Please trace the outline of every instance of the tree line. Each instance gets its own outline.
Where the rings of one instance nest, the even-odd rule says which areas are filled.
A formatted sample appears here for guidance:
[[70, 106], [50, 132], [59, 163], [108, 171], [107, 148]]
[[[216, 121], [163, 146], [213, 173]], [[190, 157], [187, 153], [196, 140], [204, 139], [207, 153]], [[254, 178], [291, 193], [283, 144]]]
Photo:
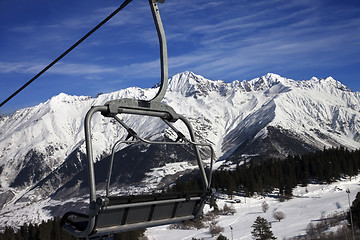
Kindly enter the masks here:
[[[275, 158], [265, 159], [255, 162], [251, 160], [242, 164], [238, 164], [235, 169], [229, 170], [215, 170], [212, 175], [212, 187], [219, 191], [230, 195], [237, 194], [244, 194], [249, 197], [253, 196], [255, 193], [263, 195], [271, 193], [278, 190], [280, 196], [287, 197], [291, 197], [293, 189], [298, 185], [305, 186], [310, 183], [330, 183], [339, 180], [343, 177], [354, 176], [358, 174], [360, 169], [360, 150], [355, 150], [351, 151], [342, 147], [337, 148], [331, 148], [309, 153], [303, 155], [289, 156], [284, 159]], [[201, 189], [201, 181], [194, 177], [187, 180], [181, 179], [172, 187], [171, 191], [186, 192], [198, 189]]]
[[31, 223], [22, 225], [19, 229], [15, 230], [12, 227], [6, 226], [4, 231], [0, 233], [0, 240], [45, 240], [49, 239], [56, 240], [73, 240], [77, 239], [62, 229], [60, 225], [60, 221], [59, 217], [54, 219], [45, 221], [44, 220], [39, 224], [33, 224]]
[[337, 148], [331, 148], [320, 151], [305, 154], [301, 156], [289, 156], [285, 159], [279, 159], [273, 158], [255, 163], [253, 161], [237, 166], [235, 170], [218, 170], [213, 172], [213, 187], [220, 191], [226, 192], [231, 195], [236, 192], [243, 192], [247, 196], [252, 196], [256, 193], [261, 194], [267, 194], [272, 192], [277, 188], [280, 195], [288, 196], [292, 196], [292, 191], [297, 185], [306, 186], [310, 183], [330, 183], [339, 180], [343, 177], [354, 176], [359, 173], [360, 163], [360, 150], [355, 150], [351, 151], [342, 147]]
[[[32, 223], [22, 225], [19, 229], [15, 230], [10, 226], [5, 227], [4, 231], [0, 232], [0, 240], [76, 240], [78, 239], [63, 229], [60, 223], [60, 219], [56, 217], [56, 218], [45, 221], [44, 220], [39, 224], [30, 224]], [[127, 232], [117, 233], [112, 236], [112, 240], [137, 240], [141, 237], [144, 237], [144, 228], [139, 230], [131, 231]]]

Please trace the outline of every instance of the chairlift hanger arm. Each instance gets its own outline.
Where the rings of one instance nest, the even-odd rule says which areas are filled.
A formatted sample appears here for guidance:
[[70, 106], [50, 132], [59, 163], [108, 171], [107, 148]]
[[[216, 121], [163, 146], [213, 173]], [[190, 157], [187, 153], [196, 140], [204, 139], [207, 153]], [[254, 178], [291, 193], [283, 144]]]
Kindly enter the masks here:
[[163, 98], [166, 92], [168, 84], [168, 66], [167, 47], [165, 34], [160, 15], [158, 6], [156, 2], [164, 3], [166, 1], [164, 0], [149, 0], [151, 10], [156, 28], [159, 40], [160, 48], [161, 73], [161, 81], [159, 90], [155, 97], [150, 101], [161, 101]]

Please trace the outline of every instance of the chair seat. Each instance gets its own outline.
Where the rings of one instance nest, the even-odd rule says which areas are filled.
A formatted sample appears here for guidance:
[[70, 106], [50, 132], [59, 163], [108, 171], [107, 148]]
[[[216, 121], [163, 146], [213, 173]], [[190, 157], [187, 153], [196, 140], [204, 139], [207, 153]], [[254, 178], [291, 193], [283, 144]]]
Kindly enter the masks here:
[[[125, 231], [172, 223], [192, 219], [197, 216], [202, 208], [203, 203], [202, 198], [203, 192], [193, 192], [188, 194], [180, 193], [171, 193], [148, 195], [122, 196], [110, 196], [104, 201], [98, 201], [106, 204], [100, 207], [96, 216], [96, 222], [92, 232], [94, 236], [98, 234]], [[88, 215], [74, 212], [67, 212], [62, 219], [62, 224], [74, 228], [79, 231], [83, 231], [87, 228], [88, 222]]]

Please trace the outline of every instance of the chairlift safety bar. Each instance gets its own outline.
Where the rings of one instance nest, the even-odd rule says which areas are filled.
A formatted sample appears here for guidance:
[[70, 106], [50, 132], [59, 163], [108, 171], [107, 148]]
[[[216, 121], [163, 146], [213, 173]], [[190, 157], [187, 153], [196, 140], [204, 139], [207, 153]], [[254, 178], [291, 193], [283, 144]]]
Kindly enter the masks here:
[[[87, 161], [87, 165], [89, 188], [89, 198], [90, 202], [87, 216], [81, 213], [69, 212], [64, 215], [61, 221], [64, 228], [74, 236], [87, 239], [110, 234], [121, 231], [126, 231], [146, 227], [161, 225], [191, 219], [197, 216], [202, 210], [206, 200], [214, 192], [210, 188], [211, 180], [211, 176], [214, 154], [211, 144], [197, 143], [193, 129], [189, 121], [183, 116], [178, 114], [169, 106], [161, 102], [166, 92], [168, 84], [168, 65], [166, 39], [158, 8], [157, 2], [163, 3], [165, 0], [149, 0], [150, 6], [159, 40], [160, 48], [161, 72], [161, 80], [159, 89], [154, 98], [148, 101], [133, 99], [118, 99], [107, 102], [104, 106], [93, 106], [87, 113], [84, 120]], [[172, 198], [172, 197], [150, 200], [140, 200], [144, 202], [135, 202], [118, 204], [110, 203], [109, 189], [115, 151], [118, 144], [125, 143], [136, 143], [139, 142], [150, 144], [164, 144], [189, 145], [193, 147], [197, 161], [203, 185], [203, 193], [190, 197], [182, 197]], [[91, 121], [92, 117], [96, 112], [100, 112], [104, 117], [112, 117], [124, 127], [128, 133], [127, 139], [117, 141], [113, 147], [106, 188], [106, 196], [97, 198], [96, 192], [93, 150], [91, 132]], [[148, 140], [139, 136], [120, 119], [116, 116], [120, 114], [142, 115], [146, 116], [157, 117], [163, 120], [179, 137], [173, 142], [169, 141], [162, 142]], [[210, 169], [209, 175], [206, 174], [199, 150], [200, 146], [210, 147], [211, 156]], [[190, 139], [189, 139], [171, 124], [179, 120], [182, 121], [187, 128]], [[71, 216], [75, 217], [75, 220], [82, 223], [86, 223], [86, 227], [77, 227]], [[144, 214], [148, 217], [143, 220], [139, 220]], [[112, 216], [117, 216], [120, 220], [112, 219]], [[132, 0], [125, 0], [126, 4], [130, 2]], [[128, 140], [131, 136], [135, 140]]]
[[[118, 140], [114, 145], [112, 149], [111, 158], [109, 166], [107, 182], [106, 191], [106, 196], [109, 196], [110, 181], [113, 165], [115, 154], [115, 152], [118, 146], [123, 143], [128, 144], [132, 144], [142, 142], [147, 144], [170, 145], [188, 145], [208, 147], [210, 150], [210, 168], [209, 173], [206, 177], [205, 171], [201, 173], [203, 181], [204, 188], [206, 189], [210, 188], [211, 182], [211, 174], [213, 166], [214, 156], [214, 151], [211, 144], [201, 143], [196, 142], [186, 138], [181, 132], [174, 127], [171, 123], [166, 120], [163, 121], [169, 126], [170, 126], [173, 131], [178, 134], [179, 138], [174, 141], [154, 141], [148, 140], [143, 138], [138, 135], [119, 118], [116, 116], [113, 118], [118, 122], [128, 131], [128, 135], [125, 140]], [[200, 169], [204, 169], [203, 164], [199, 156], [197, 156], [198, 164]], [[193, 131], [189, 122], [186, 126], [187, 126], [190, 133]], [[184, 121], [188, 121], [183, 116], [179, 115], [179, 119]], [[132, 137], [137, 140], [126, 140]]]

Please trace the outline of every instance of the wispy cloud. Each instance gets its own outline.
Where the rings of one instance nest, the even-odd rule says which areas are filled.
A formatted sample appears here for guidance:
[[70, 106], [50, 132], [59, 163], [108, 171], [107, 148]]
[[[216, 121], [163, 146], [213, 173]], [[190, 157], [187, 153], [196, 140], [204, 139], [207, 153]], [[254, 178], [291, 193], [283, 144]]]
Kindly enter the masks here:
[[[57, 63], [54, 67], [49, 70], [48, 69], [48, 73], [54, 74], [74, 76], [78, 75], [97, 74], [113, 72], [117, 72], [118, 68], [112, 67], [106, 67], [102, 65], [73, 63]], [[0, 62], [0, 73], [23, 73], [36, 74], [42, 70], [47, 64], [38, 63], [24, 62]]]
[[[176, 58], [175, 65], [187, 65], [181, 62], [186, 62], [196, 68], [208, 73], [218, 71], [225, 75], [240, 76], [246, 71], [256, 69], [277, 69], [281, 67], [289, 69], [304, 69], [308, 67], [317, 68], [339, 66], [337, 58], [352, 54], [360, 35], [353, 32], [360, 31], [359, 17], [354, 17], [350, 20], [338, 18], [338, 15], [346, 16], [344, 10], [335, 10], [328, 14], [317, 8], [317, 4], [305, 4], [294, 1], [284, 2], [275, 8], [268, 7], [273, 3], [262, 1], [260, 5], [257, 1], [256, 5], [249, 8], [262, 8], [244, 14], [248, 7], [244, 6], [245, 10], [239, 10], [240, 16], [222, 14], [221, 18], [214, 17], [197, 22], [196, 26], [189, 24], [187, 34], [189, 38], [193, 35], [200, 35], [198, 46], [194, 52], [180, 55]], [[357, 57], [345, 62], [358, 62]], [[229, 13], [227, 10], [221, 13]]]
[[[300, 76], [321, 72], [325, 74], [333, 74], [336, 70], [346, 76], [357, 76], [359, 72], [355, 70], [360, 62], [360, 9], [357, 2], [347, 1], [275, 0], [271, 1], [263, 0], [256, 1], [244, 0], [184, 0], [180, 1], [167, 1], [159, 6], [168, 42], [169, 75], [188, 70], [193, 71], [211, 78], [229, 81], [257, 76], [266, 72], [287, 73], [296, 73]], [[94, 89], [110, 85], [109, 89], [135, 84], [144, 87], [150, 87], [159, 81], [160, 71], [158, 39], [147, 1], [134, 1], [48, 72], [49, 79], [78, 79], [79, 85], [81, 89], [86, 85], [80, 81], [90, 81]], [[45, 14], [45, 19], [31, 17], [26, 21], [21, 18], [6, 23], [0, 22], [0, 76], [2, 82], [11, 82], [13, 74], [24, 78], [37, 73], [114, 10], [119, 6], [91, 0], [85, 5], [81, 2], [81, 11], [56, 11], [56, 16]], [[51, 1], [48, 6], [53, 6]]]
[[[252, 4], [252, 8], [261, 8], [255, 12], [251, 12], [246, 15], [236, 17], [232, 15], [226, 16], [222, 14], [214, 19], [202, 20], [195, 25], [190, 25], [189, 20], [185, 20], [182, 27], [171, 26], [166, 34], [170, 43], [179, 41], [183, 43], [192, 39], [194, 34], [198, 36], [191, 50], [186, 49], [176, 54], [169, 53], [170, 57], [169, 63], [171, 71], [175, 72], [190, 69], [197, 69], [201, 72], [218, 72], [223, 74], [240, 75], [255, 68], [273, 68], [277, 65], [287, 66], [288, 68], [305, 67], [316, 64], [335, 64], [335, 61], [329, 61], [329, 58], [335, 58], [340, 54], [345, 54], [350, 49], [335, 49], [343, 42], [359, 41], [360, 35], [354, 34], [353, 29], [359, 28], [360, 19], [355, 18], [350, 22], [340, 20], [325, 26], [320, 22], [326, 22], [329, 16], [314, 14], [317, 10], [313, 6], [282, 14], [283, 10], [299, 6], [296, 2], [281, 5], [276, 9], [269, 9], [266, 2]], [[107, 73], [117, 73], [124, 76], [153, 76], [158, 73], [159, 63], [156, 59], [158, 55], [143, 60], [139, 59], [133, 63], [119, 62], [118, 66], [104, 62], [100, 64], [94, 63], [64, 63], [56, 65], [50, 73], [68, 75], [83, 75]], [[131, 18], [142, 31], [130, 32], [131, 38], [117, 39], [115, 44], [123, 44], [130, 41], [147, 42], [153, 46], [157, 45], [157, 39], [152, 28], [143, 28], [144, 20], [136, 16], [148, 10], [146, 6], [125, 13], [123, 20], [128, 22]], [[35, 72], [41, 64], [30, 65], [22, 62], [13, 64], [3, 63], [0, 67], [0, 72]], [[87, 24], [111, 9], [105, 8], [97, 11], [94, 15], [83, 18], [66, 20], [69, 26], [83, 28], [82, 23]], [[203, 8], [216, 8], [223, 2], [208, 2]], [[116, 21], [109, 25], [110, 28], [123, 24], [120, 16]], [[317, 54], [327, 54], [325, 59], [318, 57], [316, 63], [310, 60]], [[180, 17], [186, 17], [186, 12], [180, 12]], [[98, 41], [98, 45], [103, 45], [104, 41]], [[168, 8], [176, 5], [172, 2]], [[95, 40], [93, 44], [97, 45]]]

